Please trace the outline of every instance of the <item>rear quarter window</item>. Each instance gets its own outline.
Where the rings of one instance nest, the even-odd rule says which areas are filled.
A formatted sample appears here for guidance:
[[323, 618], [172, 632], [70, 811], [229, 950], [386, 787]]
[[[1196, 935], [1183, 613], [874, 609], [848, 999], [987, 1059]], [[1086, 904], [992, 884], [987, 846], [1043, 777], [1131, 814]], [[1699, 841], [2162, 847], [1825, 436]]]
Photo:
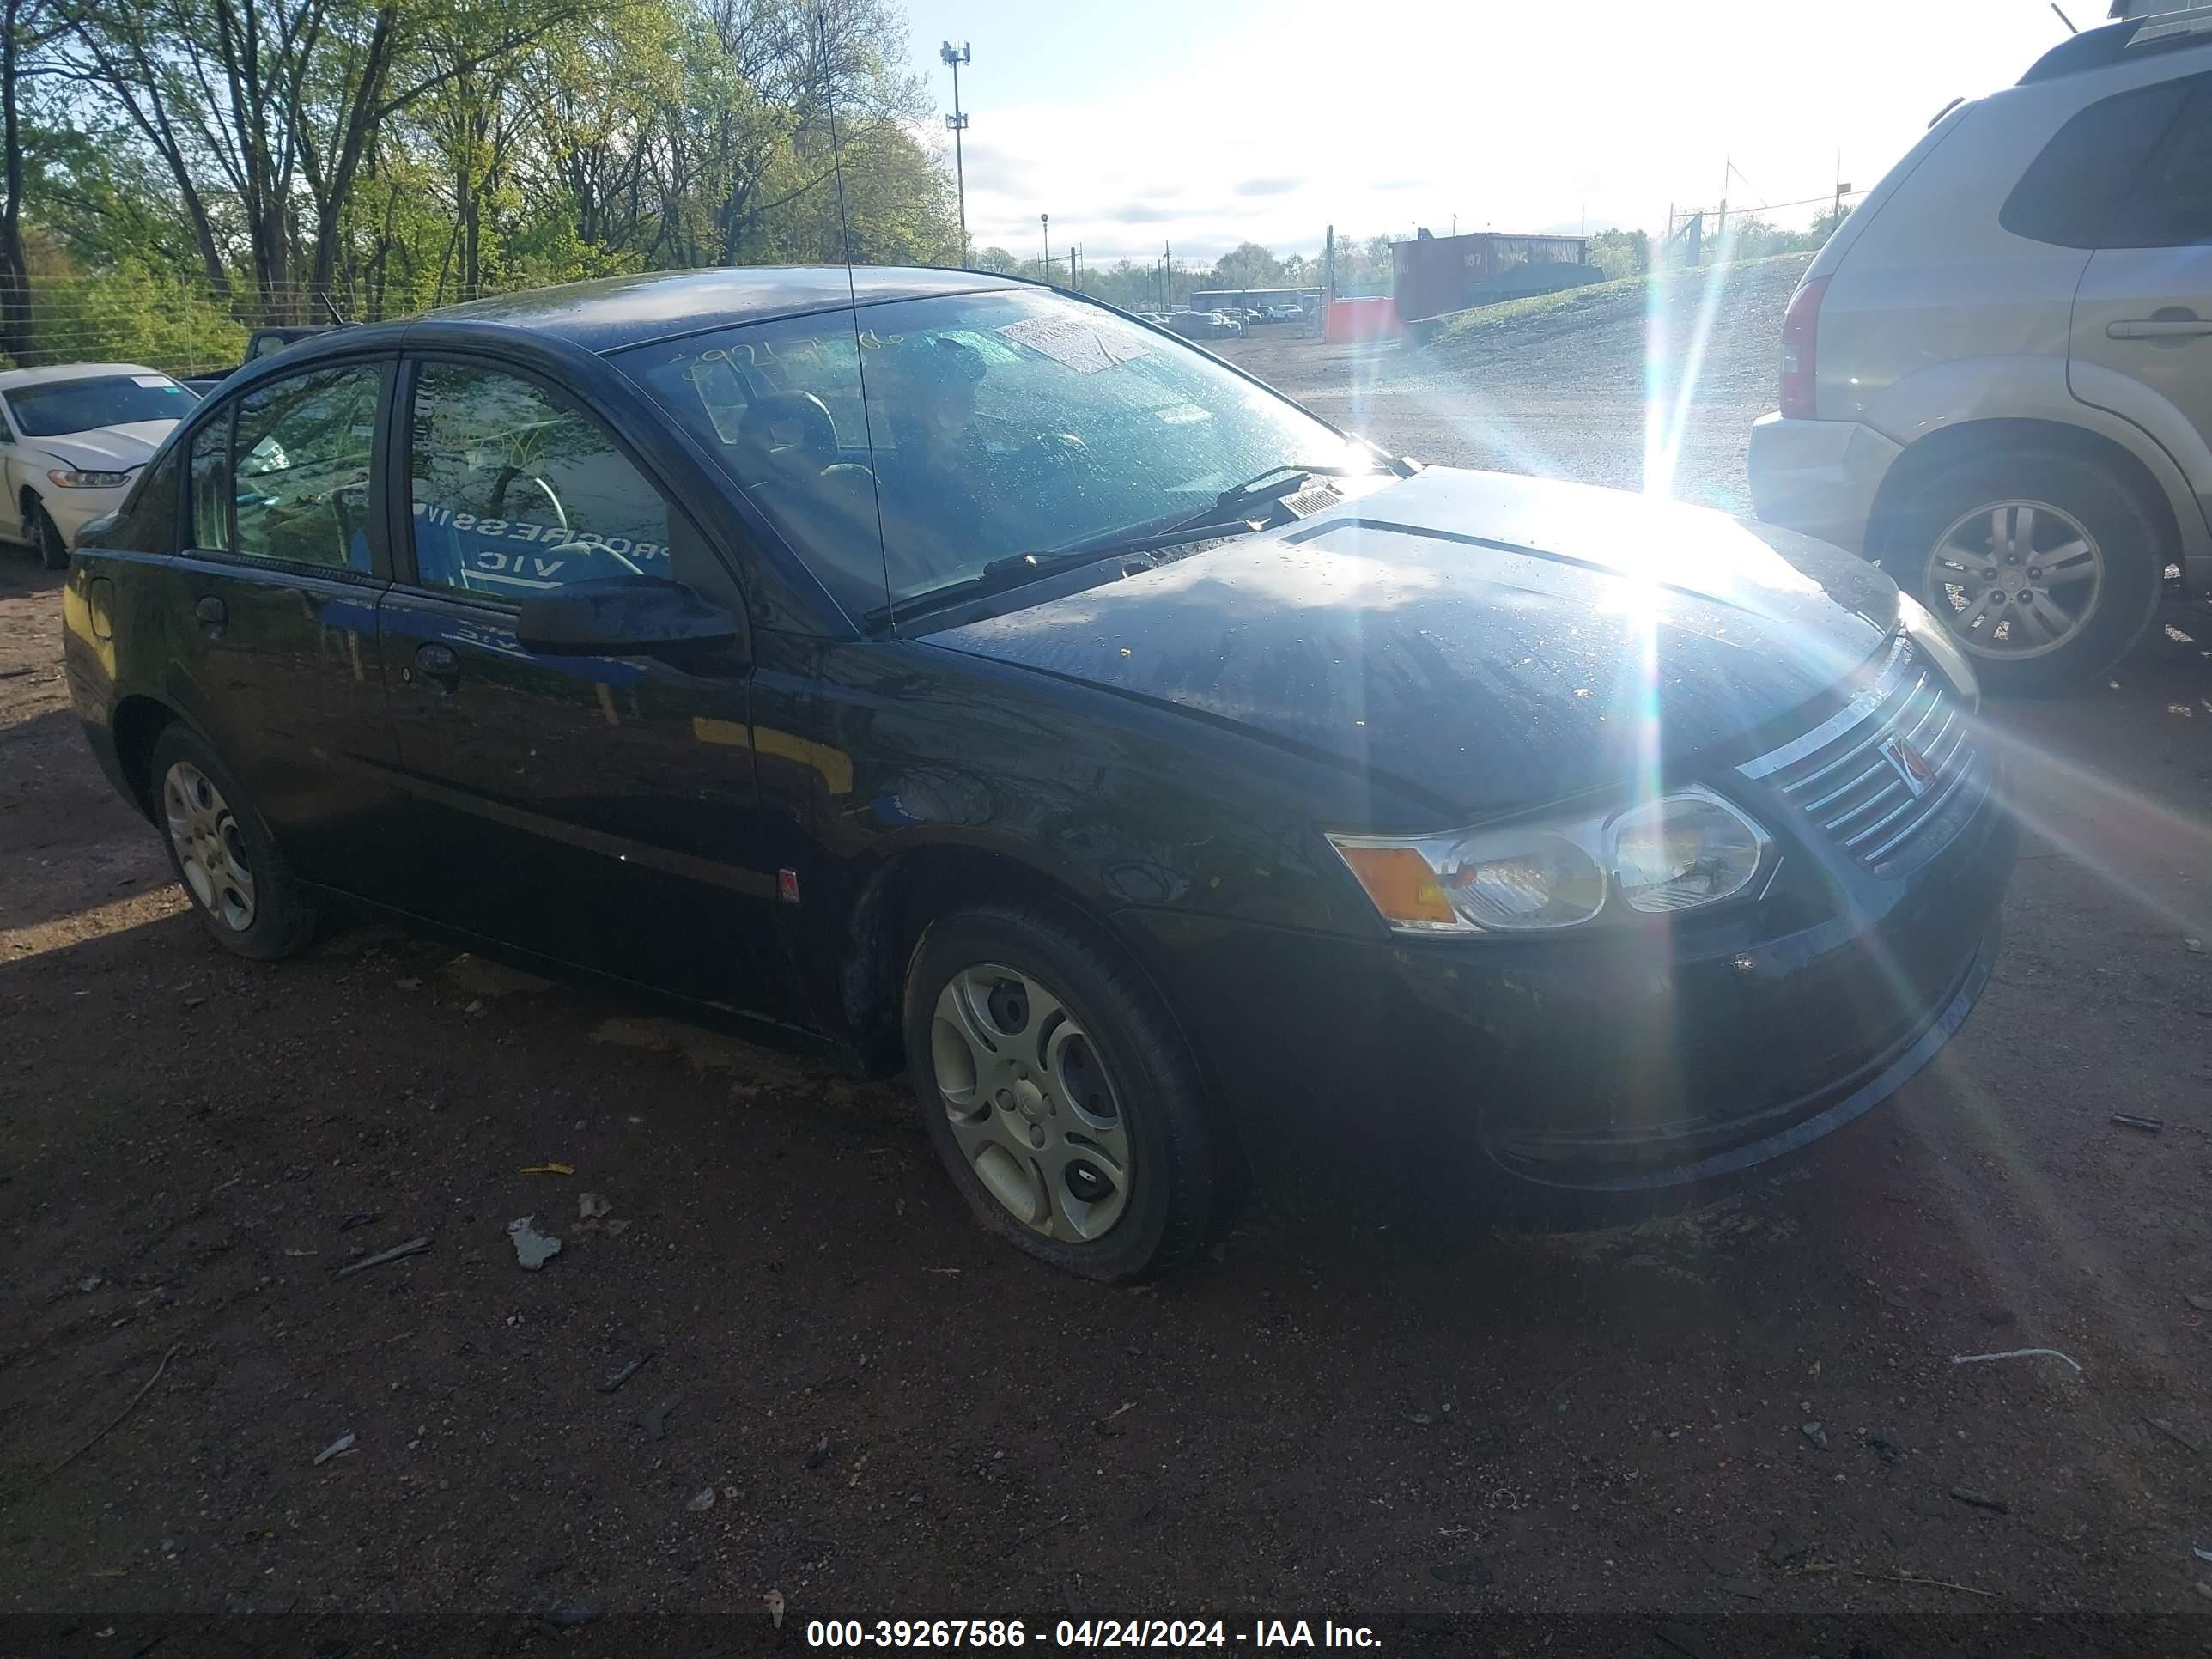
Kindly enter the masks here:
[[2194, 82], [2176, 80], [2120, 93], [2088, 106], [2069, 120], [2035, 157], [2000, 210], [1999, 222], [2007, 231], [2038, 242], [2091, 250], [2100, 246], [2116, 211], [2129, 198], [2160, 142], [2190, 98]]
[[2184, 247], [2212, 242], [2212, 76], [2197, 78], [2195, 94], [2187, 112], [2170, 128], [2164, 144], [2137, 179], [2132, 195], [2117, 214], [2100, 246], [2110, 248]]

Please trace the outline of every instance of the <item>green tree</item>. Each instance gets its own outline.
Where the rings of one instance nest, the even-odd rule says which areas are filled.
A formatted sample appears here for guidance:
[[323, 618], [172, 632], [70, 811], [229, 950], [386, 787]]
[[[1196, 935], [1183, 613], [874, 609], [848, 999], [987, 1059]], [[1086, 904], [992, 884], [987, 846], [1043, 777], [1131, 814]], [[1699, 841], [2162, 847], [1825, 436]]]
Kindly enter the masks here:
[[1650, 264], [1650, 240], [1643, 230], [1626, 231], [1616, 228], [1598, 232], [1589, 239], [1586, 258], [1589, 264], [1616, 278], [1645, 274]]
[[1283, 266], [1272, 250], [1249, 240], [1234, 247], [1214, 264], [1213, 285], [1229, 289], [1265, 288], [1280, 284]]

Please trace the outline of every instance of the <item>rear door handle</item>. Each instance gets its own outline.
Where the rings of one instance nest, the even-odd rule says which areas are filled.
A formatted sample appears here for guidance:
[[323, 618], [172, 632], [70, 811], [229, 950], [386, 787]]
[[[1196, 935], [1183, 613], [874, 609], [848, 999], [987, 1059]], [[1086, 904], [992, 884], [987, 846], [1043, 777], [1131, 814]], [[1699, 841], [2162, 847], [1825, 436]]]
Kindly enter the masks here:
[[2179, 339], [2212, 335], [2212, 320], [2185, 315], [2118, 320], [2107, 324], [2107, 337], [2117, 340], [2159, 340]]
[[452, 648], [441, 643], [430, 642], [421, 645], [415, 655], [416, 669], [424, 678], [449, 688], [457, 683], [459, 674], [459, 660]]

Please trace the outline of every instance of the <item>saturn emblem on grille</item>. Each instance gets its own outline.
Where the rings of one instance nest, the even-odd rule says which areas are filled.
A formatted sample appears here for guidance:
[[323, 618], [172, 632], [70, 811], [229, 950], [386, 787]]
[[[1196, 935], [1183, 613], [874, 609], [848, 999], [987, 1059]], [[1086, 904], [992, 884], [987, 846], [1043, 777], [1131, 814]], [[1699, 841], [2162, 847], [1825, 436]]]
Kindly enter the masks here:
[[1915, 748], [1900, 738], [1891, 737], [1881, 744], [1881, 752], [1913, 798], [1917, 799], [1923, 795], [1934, 776], [1934, 771], [1926, 758]]

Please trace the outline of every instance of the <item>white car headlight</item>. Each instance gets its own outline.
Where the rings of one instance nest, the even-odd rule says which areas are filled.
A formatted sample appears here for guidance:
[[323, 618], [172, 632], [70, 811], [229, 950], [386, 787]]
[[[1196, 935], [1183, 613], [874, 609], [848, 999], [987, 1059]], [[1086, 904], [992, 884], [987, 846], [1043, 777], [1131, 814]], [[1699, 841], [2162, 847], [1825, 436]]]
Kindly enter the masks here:
[[1612, 903], [1644, 915], [1680, 912], [1730, 899], [1749, 888], [1765, 860], [1771, 840], [1741, 811], [1703, 786], [1693, 785], [1617, 810], [1417, 837], [1330, 835], [1328, 838], [1390, 927], [1421, 934], [1519, 933], [1575, 927], [1597, 921]]
[[105, 471], [83, 471], [58, 468], [50, 470], [46, 476], [56, 486], [67, 489], [107, 489], [122, 487], [129, 483], [131, 476], [128, 472]]

